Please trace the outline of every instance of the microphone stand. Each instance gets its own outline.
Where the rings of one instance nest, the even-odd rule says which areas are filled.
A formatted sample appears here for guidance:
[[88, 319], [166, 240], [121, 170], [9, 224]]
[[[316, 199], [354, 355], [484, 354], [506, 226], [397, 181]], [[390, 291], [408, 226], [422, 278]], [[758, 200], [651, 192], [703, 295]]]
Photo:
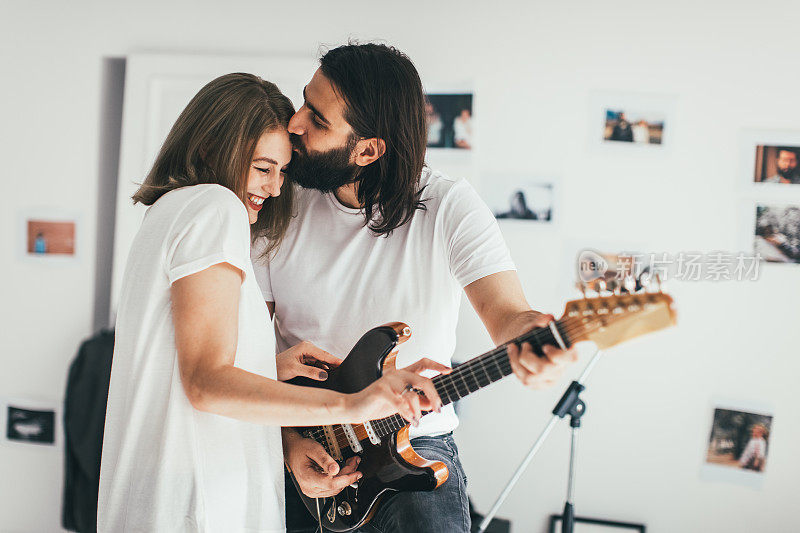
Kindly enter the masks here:
[[552, 411], [553, 415], [494, 503], [492, 507], [480, 524], [478, 533], [484, 533], [502, 504], [508, 496], [529, 464], [548, 436], [559, 419], [563, 419], [566, 415], [570, 415], [571, 439], [567, 495], [562, 517], [562, 524], [561, 533], [573, 533], [574, 521], [574, 507], [573, 502], [575, 474], [575, 460], [577, 448], [577, 431], [581, 424], [581, 419], [587, 408], [580, 395], [585, 389], [584, 383], [603, 353], [598, 349], [578, 379], [570, 384]]

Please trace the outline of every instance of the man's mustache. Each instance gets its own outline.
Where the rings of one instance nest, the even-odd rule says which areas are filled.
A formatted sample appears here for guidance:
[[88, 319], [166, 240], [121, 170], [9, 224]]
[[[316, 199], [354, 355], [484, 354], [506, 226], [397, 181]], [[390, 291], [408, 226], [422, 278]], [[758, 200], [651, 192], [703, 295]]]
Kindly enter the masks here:
[[293, 148], [297, 150], [304, 155], [306, 154], [306, 149], [303, 143], [302, 138], [298, 135], [290, 132], [290, 142]]

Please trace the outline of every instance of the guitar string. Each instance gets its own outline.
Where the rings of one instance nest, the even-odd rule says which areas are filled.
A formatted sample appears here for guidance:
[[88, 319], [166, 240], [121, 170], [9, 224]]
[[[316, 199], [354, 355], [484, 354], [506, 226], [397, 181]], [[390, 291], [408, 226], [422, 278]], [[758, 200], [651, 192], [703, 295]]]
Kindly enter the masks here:
[[[449, 380], [440, 382], [441, 389], [448, 397], [449, 403], [454, 402], [450, 397], [454, 396], [458, 399], [482, 388], [510, 374], [511, 369], [510, 362], [507, 358], [501, 357], [507, 355], [507, 345], [514, 341], [521, 342], [529, 342], [535, 339], [540, 348], [546, 336], [552, 336], [552, 331], [545, 326], [522, 335], [498, 347], [455, 367], [451, 373], [435, 377], [449, 378]], [[570, 337], [581, 330], [585, 333], [603, 325], [597, 321], [593, 321], [587, 324], [582, 317], [568, 317], [555, 323], [560, 326], [561, 334], [565, 333]], [[383, 418], [370, 421], [371, 425], [384, 429], [384, 436], [398, 428], [393, 428], [400, 423], [402, 427], [408, 424], [407, 420], [397, 421], [398, 414]], [[349, 442], [341, 425], [337, 424], [332, 427], [338, 444], [342, 446], [348, 446]], [[485, 367], [490, 360], [504, 374], [496, 379], [492, 379]], [[316, 441], [325, 436], [325, 429], [319, 428], [306, 433], [314, 436]], [[481, 384], [480, 379], [475, 373], [476, 367], [480, 367], [489, 380], [487, 384]], [[477, 387], [474, 391], [470, 388], [466, 378], [468, 371]], [[460, 390], [460, 386], [454, 382], [457, 377], [461, 378], [466, 388], [465, 393]]]
[[[485, 367], [485, 362], [494, 357], [506, 351], [504, 345], [473, 359], [457, 367], [446, 376], [450, 376], [450, 384], [446, 381], [439, 383], [442, 393], [448, 397], [448, 401], [452, 402], [452, 396], [461, 396], [462, 392], [456, 382], [456, 378], [460, 377], [469, 392], [472, 392], [466, 380], [467, 373], [472, 374], [472, 379], [478, 386], [477, 390], [495, 381], [483, 367], [483, 372], [490, 381], [484, 385], [481, 384], [480, 379], [475, 373], [475, 366]], [[386, 431], [393, 420], [388, 419], [378, 419], [370, 422], [383, 433]], [[342, 441], [341, 437], [346, 436], [340, 425], [334, 425], [333, 430], [338, 444], [347, 446]], [[497, 380], [508, 375], [510, 369], [507, 361], [502, 369], [497, 361], [493, 360], [502, 375]], [[309, 432], [318, 440], [324, 436], [325, 430], [320, 428]], [[538, 328], [534, 334], [530, 336], [534, 337], [542, 333]]]
[[[408, 422], [397, 414], [381, 419], [381, 427], [385, 428], [386, 435], [409, 424]], [[505, 345], [495, 349], [491, 355], [479, 356], [478, 359], [485, 360], [491, 359], [497, 364], [499, 355], [506, 355]], [[577, 331], [583, 330], [584, 333], [602, 326], [602, 324], [588, 324], [582, 323], [574, 327], [570, 328], [573, 334]], [[486, 386], [510, 374], [510, 362], [507, 358], [503, 358], [499, 362], [503, 364], [503, 367], [507, 373], [496, 380], [491, 381], [483, 386]], [[464, 396], [474, 391], [468, 388], [467, 394], [462, 394], [460, 390], [457, 390], [457, 395]], [[478, 378], [474, 376], [477, 384], [480, 385]], [[484, 387], [479, 385], [476, 391]], [[459, 368], [464, 365], [459, 365]], [[450, 374], [444, 376], [453, 375]]]
[[[440, 382], [441, 388], [447, 396], [461, 397], [478, 390], [510, 374], [510, 361], [506, 358], [498, 358], [507, 354], [506, 346], [511, 342], [505, 344], [454, 368], [452, 372], [441, 377], [450, 377], [449, 382]], [[387, 434], [408, 424], [406, 420], [396, 414], [389, 417], [370, 421], [373, 426], [382, 430], [383, 436]], [[560, 321], [562, 331], [570, 335], [582, 329], [586, 332], [601, 325], [592, 326], [581, 319], [569, 317]], [[542, 341], [538, 337], [553, 333], [547, 328], [538, 328], [513, 340], [524, 342], [531, 340]], [[337, 443], [342, 447], [346, 447], [349, 443], [343, 428], [339, 425], [334, 425], [333, 430]], [[494, 363], [503, 375], [493, 380], [486, 370], [486, 363], [489, 359]], [[489, 380], [485, 385], [481, 384], [480, 379], [475, 373], [475, 367], [481, 366], [484, 373]], [[471, 374], [477, 388], [473, 392], [466, 380], [467, 371]], [[310, 432], [317, 440], [325, 436], [325, 430], [321, 428]], [[459, 386], [455, 384], [455, 377], [460, 377], [467, 389], [466, 393], [462, 392]], [[577, 324], [571, 323], [577, 320], [581, 322]], [[531, 339], [525, 340], [526, 335]], [[538, 341], [539, 347], [543, 344]], [[452, 398], [447, 399], [452, 403]]]
[[[541, 347], [541, 341], [540, 337], [546, 337], [553, 334], [548, 328], [542, 327], [520, 336], [513, 340], [455, 367], [451, 373], [440, 376], [444, 378], [450, 377], [449, 382], [440, 382], [443, 391], [449, 396], [463, 397], [482, 388], [510, 374], [510, 362], [507, 358], [498, 357], [507, 355], [506, 346], [512, 342], [528, 342], [535, 339]], [[602, 325], [594, 323], [586, 324], [581, 318], [573, 317], [569, 317], [557, 322], [561, 327], [561, 332], [571, 336], [582, 329], [584, 333]], [[500, 369], [502, 364], [503, 375], [496, 380], [491, 380], [482, 386], [473, 368], [479, 365], [486, 367], [485, 362], [490, 360]], [[382, 429], [383, 436], [409, 424], [406, 420], [396, 414], [385, 418], [369, 421], [374, 426]], [[343, 428], [338, 424], [333, 426], [334, 437], [341, 448], [349, 445], [349, 441]], [[318, 442], [322, 437], [327, 441], [324, 428], [308, 431]], [[470, 389], [465, 377], [468, 370], [477, 386], [475, 391]], [[454, 382], [456, 377], [460, 377], [466, 387], [466, 392], [462, 392]], [[485, 374], [490, 377], [483, 367]], [[525, 337], [530, 337], [526, 341]], [[447, 398], [452, 402], [452, 398]]]

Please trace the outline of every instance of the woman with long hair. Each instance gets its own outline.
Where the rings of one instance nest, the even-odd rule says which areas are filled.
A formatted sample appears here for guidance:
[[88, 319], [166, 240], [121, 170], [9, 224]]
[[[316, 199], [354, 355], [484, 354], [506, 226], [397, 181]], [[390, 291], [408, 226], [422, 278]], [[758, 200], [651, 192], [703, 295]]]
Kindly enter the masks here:
[[[321, 389], [299, 387], [277, 381], [300, 375], [325, 380], [324, 365], [335, 365], [339, 359], [306, 342], [277, 355], [268, 309], [255, 280], [250, 257], [251, 239], [267, 236], [272, 247], [278, 247], [292, 212], [292, 185], [284, 182], [292, 154], [286, 126], [294, 111], [290, 101], [272, 84], [250, 74], [230, 74], [213, 80], [195, 96], [174, 124], [147, 178], [132, 199], [149, 207], [131, 249], [120, 296], [102, 456], [98, 510], [98, 531], [274, 532], [284, 530], [283, 460], [280, 427], [363, 422], [397, 413], [414, 422], [422, 412], [442, 405], [431, 381], [418, 375], [425, 368], [445, 372], [446, 368], [428, 360], [404, 370], [391, 372], [359, 393], [347, 395]], [[405, 394], [415, 388], [425, 394]]]

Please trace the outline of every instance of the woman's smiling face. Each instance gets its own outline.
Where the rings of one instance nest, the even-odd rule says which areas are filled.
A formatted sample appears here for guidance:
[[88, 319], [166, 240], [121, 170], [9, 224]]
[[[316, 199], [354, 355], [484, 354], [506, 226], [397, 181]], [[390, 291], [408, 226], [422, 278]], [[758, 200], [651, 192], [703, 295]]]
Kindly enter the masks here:
[[282, 129], [265, 132], [260, 138], [256, 144], [252, 160], [248, 170], [246, 206], [250, 224], [254, 224], [266, 198], [279, 195], [285, 177], [285, 173], [291, 159], [292, 150], [288, 132]]

